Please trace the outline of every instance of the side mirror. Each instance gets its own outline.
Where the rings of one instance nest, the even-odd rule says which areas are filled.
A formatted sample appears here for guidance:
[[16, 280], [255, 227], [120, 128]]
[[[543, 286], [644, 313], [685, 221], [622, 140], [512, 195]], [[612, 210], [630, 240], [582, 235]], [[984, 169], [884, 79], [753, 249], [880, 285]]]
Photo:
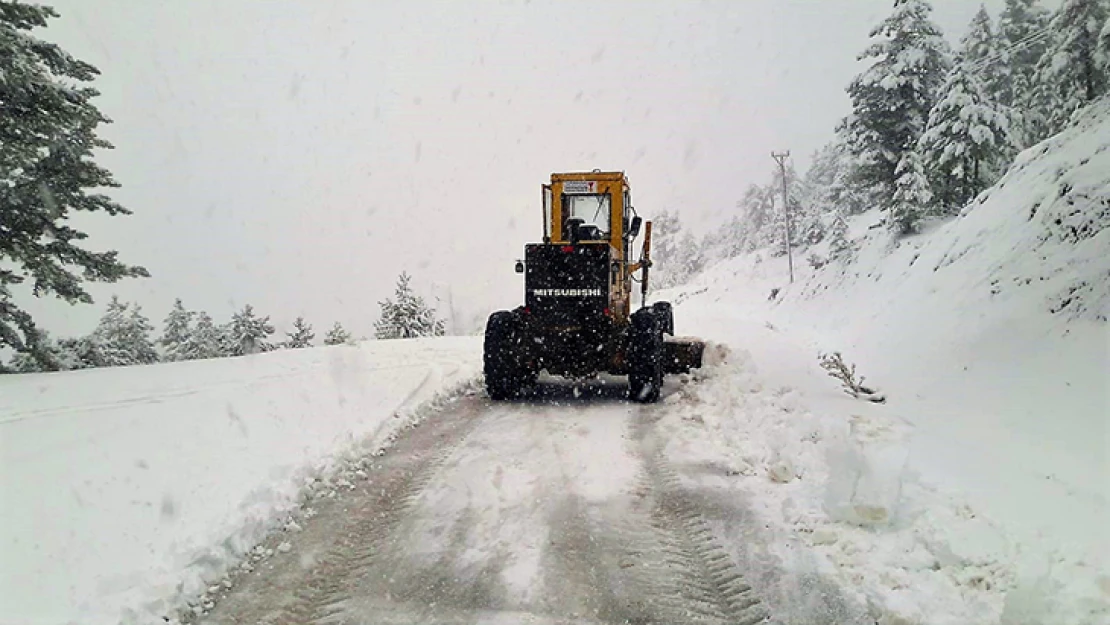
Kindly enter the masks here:
[[628, 235], [631, 238], [635, 238], [639, 233], [642, 222], [642, 219], [638, 216], [634, 216], [632, 219], [631, 224], [629, 228]]
[[523, 261], [518, 260], [515, 264], [515, 272], [519, 274], [523, 274], [525, 269]]

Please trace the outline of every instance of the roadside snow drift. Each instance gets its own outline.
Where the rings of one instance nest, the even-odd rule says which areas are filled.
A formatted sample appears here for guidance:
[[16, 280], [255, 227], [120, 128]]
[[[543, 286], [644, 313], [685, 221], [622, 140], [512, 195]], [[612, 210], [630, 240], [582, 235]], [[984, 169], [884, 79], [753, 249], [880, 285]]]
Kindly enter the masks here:
[[429, 339], [283, 351], [247, 357], [134, 367], [0, 377], [0, 607], [0, 623], [150, 623], [204, 591], [204, 580], [216, 579], [292, 508], [308, 479], [328, 470], [343, 452], [373, 451], [411, 420], [413, 410], [439, 393], [466, 383], [477, 375], [481, 346], [472, 339]]
[[[852, 260], [834, 260], [816, 270], [795, 258], [796, 283], [788, 283], [786, 258], [755, 254], [725, 260], [684, 288], [658, 295], [675, 301], [678, 330], [728, 343], [759, 372], [755, 388], [772, 390], [770, 409], [698, 395], [692, 400], [709, 405], [699, 417], [708, 438], [730, 448], [726, 464], [751, 491], [791, 492], [769, 516], [785, 530], [806, 532], [824, 560], [885, 613], [916, 623], [1110, 623], [1110, 331], [1110, 98], [1084, 111], [1072, 128], [1024, 152], [1001, 181], [971, 204], [959, 218], [930, 226], [922, 235], [896, 240], [880, 225], [878, 213], [861, 214], [851, 224], [857, 250]], [[883, 406], [851, 400], [817, 367], [818, 352], [840, 351], [889, 401]], [[922, 580], [941, 573], [959, 581], [954, 590]], [[822, 245], [797, 256], [826, 253]]]

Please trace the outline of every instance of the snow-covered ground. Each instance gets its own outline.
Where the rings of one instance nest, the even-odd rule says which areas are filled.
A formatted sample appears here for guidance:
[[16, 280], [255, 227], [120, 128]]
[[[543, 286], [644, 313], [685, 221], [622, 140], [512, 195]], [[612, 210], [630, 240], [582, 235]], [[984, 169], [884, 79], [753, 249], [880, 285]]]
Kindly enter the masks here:
[[475, 379], [480, 364], [480, 341], [465, 339], [367, 342], [360, 345], [283, 351], [247, 357], [134, 367], [0, 377], [0, 607], [0, 623], [150, 623], [204, 591], [204, 581], [218, 579], [225, 568], [239, 559], [295, 505], [308, 480], [325, 473], [348, 453], [366, 453], [386, 444], [429, 400]]
[[[1075, 127], [1023, 153], [1008, 174], [958, 218], [895, 244], [872, 212], [854, 219], [851, 230], [860, 247], [854, 263], [835, 261], [817, 271], [796, 257], [794, 285], [788, 282], [786, 259], [756, 253], [722, 262], [684, 288], [658, 295], [675, 300], [678, 330], [727, 343], [734, 349], [731, 374], [716, 377], [674, 401], [672, 454], [692, 460], [710, 449], [781, 535], [776, 544], [796, 562], [835, 572], [879, 613], [923, 623], [1110, 623], [1110, 331], [1110, 100], [1087, 111]], [[838, 350], [889, 399], [882, 406], [851, 399], [817, 366], [817, 353]], [[814, 551], [794, 549], [798, 544], [815, 545]]]
[[[444, 510], [470, 511], [471, 495], [524, 497], [559, 473], [584, 500], [609, 497], [630, 432], [644, 422], [683, 482], [752, 513], [757, 523], [714, 520], [709, 507], [701, 512], [767, 605], [782, 614], [819, 593], [813, 579], [867, 608], [877, 623], [1090, 624], [1109, 622], [1110, 356], [1107, 314], [1110, 298], [1110, 101], [1090, 109], [1076, 127], [1025, 152], [1006, 177], [956, 220], [932, 225], [924, 234], [894, 242], [870, 213], [853, 219], [857, 258], [813, 269], [799, 259], [795, 284], [787, 283], [785, 258], [749, 255], [723, 262], [682, 288], [658, 295], [675, 301], [677, 331], [714, 340], [709, 367], [669, 386], [664, 403], [640, 413], [630, 404], [603, 409], [632, 417], [574, 423], [592, 443], [555, 445], [570, 435], [538, 420], [535, 406], [486, 412], [491, 440], [515, 444], [517, 435], [554, 452], [533, 462], [531, 446], [517, 450], [525, 476], [462, 451], [443, 462], [460, 470], [423, 495], [431, 528]], [[480, 339], [381, 342], [153, 366], [0, 377], [0, 623], [151, 623], [194, 599], [298, 507], [313, 478], [386, 444], [433, 399], [474, 381], [480, 367]], [[473, 519], [480, 556], [494, 547], [516, 581], [536, 578], [538, 538], [497, 516]], [[889, 401], [879, 405], [850, 398], [817, 365], [817, 353], [839, 350]], [[553, 409], [569, 422], [582, 417], [574, 394]], [[511, 502], [496, 514], [531, 510]]]

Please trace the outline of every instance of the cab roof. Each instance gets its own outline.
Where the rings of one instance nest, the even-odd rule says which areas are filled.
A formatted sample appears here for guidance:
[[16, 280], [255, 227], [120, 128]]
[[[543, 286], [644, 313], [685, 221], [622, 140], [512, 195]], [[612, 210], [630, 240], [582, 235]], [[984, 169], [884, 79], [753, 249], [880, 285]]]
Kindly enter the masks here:
[[551, 173], [551, 182], [578, 181], [588, 180], [605, 181], [623, 181], [628, 182], [624, 172], [606, 172], [595, 171], [591, 172], [577, 172], [555, 173]]

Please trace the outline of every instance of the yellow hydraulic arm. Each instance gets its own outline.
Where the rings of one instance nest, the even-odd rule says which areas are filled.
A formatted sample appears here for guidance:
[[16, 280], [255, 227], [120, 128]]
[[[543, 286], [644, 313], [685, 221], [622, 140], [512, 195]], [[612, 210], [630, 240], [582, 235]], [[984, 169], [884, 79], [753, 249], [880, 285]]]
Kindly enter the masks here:
[[640, 262], [634, 264], [629, 267], [629, 273], [632, 274], [642, 269], [643, 271], [641, 286], [642, 286], [642, 305], [646, 305], [649, 282], [649, 271], [652, 264], [650, 258], [651, 245], [652, 221], [647, 221], [645, 225], [645, 237], [643, 246], [642, 255]]

